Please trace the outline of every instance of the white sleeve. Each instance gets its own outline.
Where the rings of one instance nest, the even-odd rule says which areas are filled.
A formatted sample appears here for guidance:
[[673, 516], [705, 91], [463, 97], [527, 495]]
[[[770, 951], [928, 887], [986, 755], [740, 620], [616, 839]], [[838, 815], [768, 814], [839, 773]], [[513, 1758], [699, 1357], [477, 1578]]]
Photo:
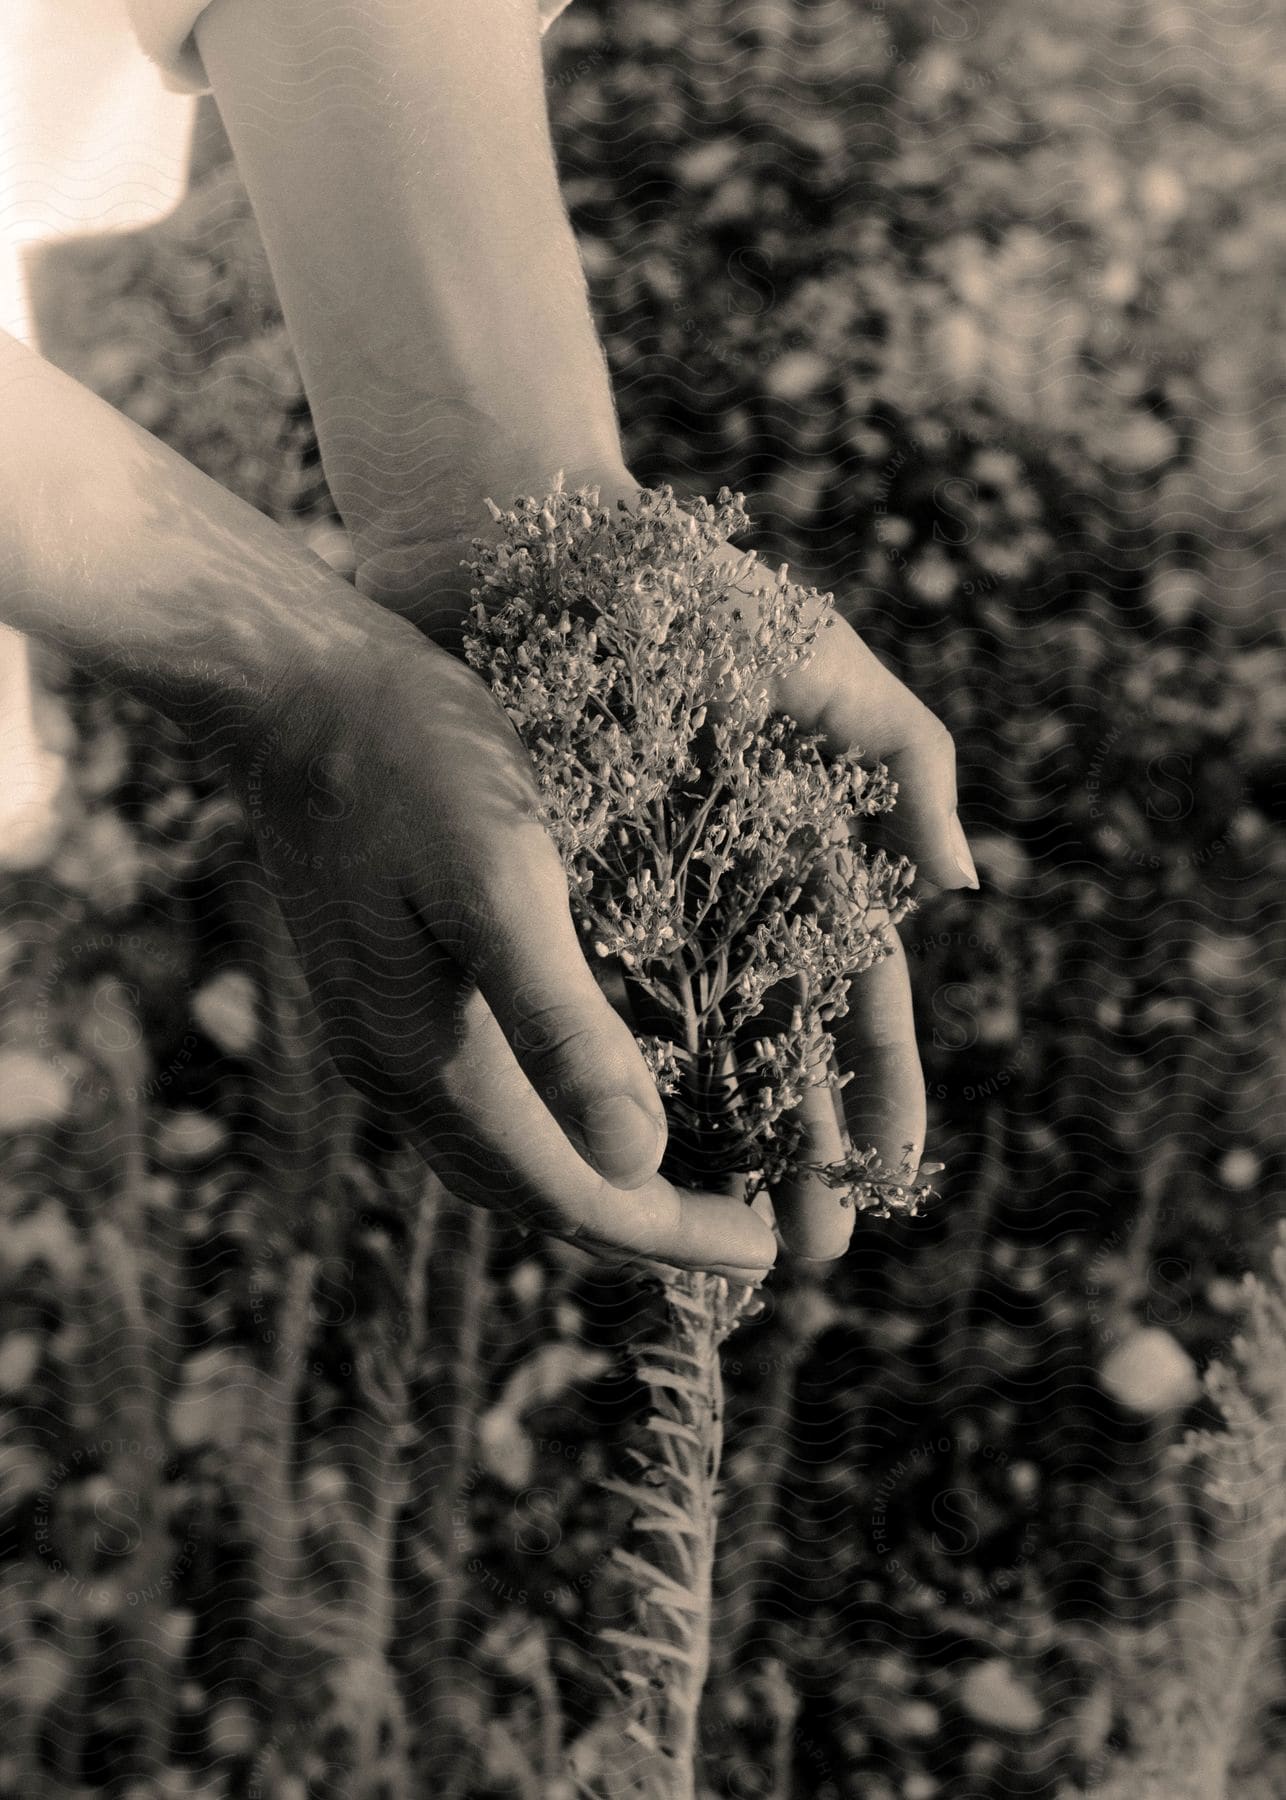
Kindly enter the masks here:
[[[210, 0], [126, 0], [130, 18], [143, 49], [161, 68], [166, 87], [179, 92], [197, 93], [206, 91], [209, 85], [196, 46], [193, 34], [195, 23]], [[571, 0], [538, 0], [542, 35], [568, 5]]]
[[194, 25], [209, 0], [125, 0], [130, 20], [145, 53], [160, 66], [165, 86], [173, 91], [195, 93], [205, 92], [209, 85], [193, 37]]

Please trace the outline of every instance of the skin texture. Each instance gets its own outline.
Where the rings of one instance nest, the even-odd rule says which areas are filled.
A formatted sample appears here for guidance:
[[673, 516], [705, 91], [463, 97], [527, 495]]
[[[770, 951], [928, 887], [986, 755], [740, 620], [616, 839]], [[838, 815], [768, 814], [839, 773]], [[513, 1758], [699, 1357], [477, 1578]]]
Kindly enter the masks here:
[[[212, 0], [198, 22], [197, 41], [260, 223], [317, 424], [324, 468], [357, 552], [359, 588], [448, 647], [456, 645], [467, 589], [458, 569], [472, 535], [485, 533], [484, 499], [547, 492], [557, 474], [598, 485], [606, 500], [638, 491], [624, 462], [608, 377], [555, 167], [543, 90], [538, 10], [532, 0], [327, 0]], [[938, 889], [977, 885], [955, 809], [955, 754], [946, 730], [839, 620], [807, 670], [795, 676], [778, 703], [837, 749], [854, 746], [889, 763], [903, 794], [887, 837]], [[814, 1155], [838, 1157], [845, 1132], [913, 1169], [924, 1145], [925, 1105], [904, 952], [892, 933], [889, 958], [857, 983], [838, 1046], [850, 1081], [842, 1115], [826, 1093], [810, 1104]], [[841, 1254], [853, 1219], [817, 1184], [774, 1200], [787, 1245], [806, 1258]], [[585, 988], [580, 953], [568, 942], [559, 975], [573, 992]], [[626, 1138], [645, 1157], [646, 1123]]]
[[[381, 1103], [456, 1191], [582, 1243], [741, 1274], [762, 1274], [776, 1253], [769, 1225], [730, 1198], [679, 1192], [655, 1174], [663, 1144], [659, 1101], [627, 1029], [579, 962], [558, 855], [536, 819], [530, 764], [507, 720], [477, 677], [407, 623], [365, 599], [263, 517], [13, 339], [0, 334], [0, 617], [185, 720], [240, 791], [284, 916], [301, 950], [343, 1074]], [[591, 1130], [590, 1110], [625, 1095], [642, 1110], [639, 1130]]]
[[[327, 479], [355, 543], [359, 596], [254, 513], [9, 339], [0, 344], [0, 615], [192, 721], [238, 783], [345, 1075], [386, 1105], [455, 1188], [577, 1239], [682, 1264], [764, 1273], [777, 1248], [766, 1222], [732, 1200], [678, 1192], [656, 1174], [663, 1146], [656, 1093], [626, 1029], [595, 984], [572, 932], [558, 859], [533, 815], [534, 787], [519, 742], [481, 684], [450, 655], [464, 598], [459, 559], [485, 518], [482, 499], [547, 490], [558, 470], [624, 498], [634, 492], [548, 137], [535, 10], [527, 0], [245, 0], [212, 0], [197, 24], [197, 42], [255, 205], [316, 420]], [[839, 622], [777, 703], [839, 746], [887, 758], [903, 785], [899, 843], [939, 887], [968, 885], [953, 836], [954, 762], [946, 732]], [[904, 958], [897, 949], [858, 985], [839, 1048], [854, 1071], [842, 1119], [827, 1094], [812, 1106], [815, 1154], [838, 1156], [844, 1132], [914, 1164], [923, 1141], [924, 1105]], [[806, 1258], [840, 1254], [852, 1222], [825, 1190], [774, 1196], [787, 1245]]]
[[[884, 760], [900, 786], [898, 805], [880, 824], [880, 840], [890, 852], [909, 855], [923, 879], [942, 889], [977, 885], [976, 874], [957, 863], [955, 752], [949, 733], [917, 698], [883, 666], [848, 623], [835, 615], [819, 636], [813, 658], [777, 689], [775, 704], [809, 730], [818, 730], [833, 753], [858, 746], [868, 760]], [[914, 1171], [923, 1151], [926, 1122], [924, 1083], [915, 1037], [911, 989], [905, 953], [895, 930], [887, 932], [888, 956], [854, 981], [848, 1014], [836, 1025], [838, 1068], [851, 1075], [838, 1106], [829, 1092], [816, 1091], [806, 1104], [810, 1156], [823, 1163], [840, 1159], [848, 1141], [875, 1146], [889, 1168]], [[469, 551], [466, 540], [447, 536], [416, 551], [391, 554], [379, 574], [365, 573], [372, 590], [448, 647], [459, 645], [469, 588], [458, 567]], [[844, 1253], [855, 1218], [819, 1180], [773, 1193], [774, 1214], [785, 1245], [800, 1258], [825, 1261]], [[639, 490], [626, 475], [596, 476], [592, 470], [583, 479], [597, 481], [604, 495], [628, 499]], [[741, 557], [733, 548], [720, 546], [713, 554], [734, 563]], [[756, 590], [749, 584], [740, 603], [753, 610]]]

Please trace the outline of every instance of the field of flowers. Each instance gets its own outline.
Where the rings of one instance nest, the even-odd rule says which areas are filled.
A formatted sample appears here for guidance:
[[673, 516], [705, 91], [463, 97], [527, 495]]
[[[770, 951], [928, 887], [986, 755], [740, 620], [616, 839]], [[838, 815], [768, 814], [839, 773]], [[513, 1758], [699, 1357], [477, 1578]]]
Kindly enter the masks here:
[[[576, 0], [547, 42], [560, 163], [638, 477], [692, 494], [744, 490], [759, 549], [825, 590], [953, 730], [982, 892], [927, 900], [903, 928], [917, 992], [940, 1193], [922, 1219], [860, 1221], [850, 1256], [826, 1277], [784, 1268], [726, 1348], [727, 1447], [702, 1800], [1218, 1800], [1225, 1777], [1254, 1800], [1286, 1785], [1286, 1722], [1266, 1552], [1281, 1522], [1242, 1498], [1216, 1532], [1195, 1471], [1166, 1454], [1187, 1428], [1216, 1422], [1198, 1373], [1233, 1352], [1247, 1271], [1267, 1271], [1286, 1155], [1280, 1034], [1286, 791], [1286, 282], [1286, 25], [1260, 0], [1071, 0], [1055, 10], [960, 0]], [[599, 1484], [638, 1395], [615, 1355], [644, 1302], [613, 1273], [474, 1217], [434, 1185], [332, 1077], [311, 1036], [289, 952], [245, 877], [246, 823], [176, 726], [45, 659], [45, 731], [70, 762], [62, 835], [48, 862], [2, 890], [0, 1242], [0, 1794], [301, 1800], [432, 1792], [457, 1800], [573, 1800], [611, 1710], [589, 1638], [619, 1520]], [[64, 366], [342, 567], [344, 554], [253, 219], [210, 123], [189, 199], [154, 231], [60, 248], [42, 269], [46, 342]], [[1263, 1301], [1244, 1388], [1269, 1413], [1254, 1469], [1281, 1474], [1286, 1315]]]

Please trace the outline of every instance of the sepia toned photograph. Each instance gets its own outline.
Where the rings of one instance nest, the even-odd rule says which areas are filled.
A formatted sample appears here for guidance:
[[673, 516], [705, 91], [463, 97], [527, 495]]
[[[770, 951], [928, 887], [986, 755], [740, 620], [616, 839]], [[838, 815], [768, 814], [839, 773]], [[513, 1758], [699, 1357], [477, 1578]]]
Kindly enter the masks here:
[[193, 0], [4, 0], [0, 18], [0, 1800], [1286, 1800], [1286, 6], [1271, 0]]

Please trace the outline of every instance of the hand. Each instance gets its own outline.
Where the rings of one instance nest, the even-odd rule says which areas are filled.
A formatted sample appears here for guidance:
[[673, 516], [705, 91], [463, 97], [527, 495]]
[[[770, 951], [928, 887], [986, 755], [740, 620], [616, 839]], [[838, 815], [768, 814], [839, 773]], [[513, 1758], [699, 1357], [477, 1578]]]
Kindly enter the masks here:
[[771, 1266], [776, 1247], [769, 1225], [734, 1198], [679, 1191], [656, 1173], [666, 1139], [662, 1105], [628, 1028], [604, 997], [581, 954], [558, 854], [536, 816], [537, 798], [524, 749], [483, 683], [451, 656], [391, 619], [380, 643], [336, 676], [334, 656], [283, 705], [280, 725], [243, 754], [237, 777], [263, 858], [305, 965], [340, 1073], [384, 1107], [454, 1192], [578, 1243], [756, 1280]]
[[188, 721], [207, 755], [240, 789], [270, 877], [333, 1035], [341, 1070], [387, 1108], [457, 1193], [585, 1243], [742, 1276], [763, 1274], [776, 1254], [770, 1226], [734, 1199], [679, 1192], [656, 1175], [664, 1143], [660, 1101], [628, 1029], [596, 987], [572, 928], [561, 864], [537, 817], [527, 754], [477, 676], [360, 596], [274, 524], [21, 344], [0, 331], [0, 515], [4, 520], [0, 622], [34, 635], [144, 700]]
[[[884, 761], [899, 786], [895, 809], [879, 821], [879, 841], [892, 852], [910, 857], [920, 877], [940, 890], [978, 887], [977, 874], [956, 809], [955, 749], [948, 730], [874, 655], [848, 623], [833, 613], [829, 625], [818, 632], [813, 657], [777, 685], [773, 705], [808, 731], [818, 731], [831, 754], [858, 748], [867, 761]], [[858, 1148], [874, 1145], [888, 1169], [913, 1177], [923, 1152], [926, 1123], [925, 1087], [915, 1038], [910, 981], [905, 952], [895, 930], [887, 931], [888, 955], [851, 983], [848, 1012], [834, 1027], [839, 1070], [850, 1074], [838, 1105], [830, 1088], [813, 1088], [803, 1106], [811, 1159], [829, 1163], [845, 1154], [845, 1136]], [[785, 1244], [803, 1258], [828, 1260], [844, 1253], [855, 1217], [819, 1179], [811, 1179], [774, 1194], [774, 1207]], [[715, 553], [735, 563], [740, 553], [721, 545]], [[756, 589], [752, 577], [743, 591], [752, 606]]]
[[[956, 808], [955, 753], [947, 729], [875, 656], [843, 618], [833, 615], [809, 662], [780, 684], [773, 698], [776, 709], [793, 717], [805, 730], [818, 731], [832, 753], [858, 748], [868, 761], [885, 761], [899, 786], [896, 808], [879, 823], [880, 840], [890, 851], [911, 857], [921, 878], [938, 890], [977, 886], [977, 877]], [[814, 1088], [803, 1106], [809, 1160], [826, 1163], [841, 1159], [849, 1141], [858, 1148], [874, 1145], [889, 1171], [914, 1175], [923, 1150], [926, 1121], [924, 1082], [917, 1049], [906, 955], [895, 930], [889, 928], [887, 957], [852, 982], [849, 1013], [835, 1025], [839, 1072], [850, 1073], [839, 1107], [829, 1088]], [[457, 647], [469, 602], [469, 581], [459, 565], [470, 554], [467, 538], [445, 528], [413, 545], [394, 545], [365, 560], [358, 584], [448, 647]], [[851, 1235], [854, 1215], [818, 1177], [773, 1192], [775, 1214], [786, 1246], [805, 1259], [829, 1260], [843, 1253]], [[627, 473], [568, 472], [567, 486], [598, 485], [603, 503], [633, 499], [640, 489]], [[488, 491], [502, 507], [519, 494], [545, 492], [558, 471], [497, 480]], [[742, 557], [730, 544], [712, 553], [733, 565]], [[738, 604], [755, 605], [756, 582], [750, 577]], [[479, 496], [476, 535], [487, 537], [488, 520]], [[758, 589], [775, 573], [764, 567]]]

